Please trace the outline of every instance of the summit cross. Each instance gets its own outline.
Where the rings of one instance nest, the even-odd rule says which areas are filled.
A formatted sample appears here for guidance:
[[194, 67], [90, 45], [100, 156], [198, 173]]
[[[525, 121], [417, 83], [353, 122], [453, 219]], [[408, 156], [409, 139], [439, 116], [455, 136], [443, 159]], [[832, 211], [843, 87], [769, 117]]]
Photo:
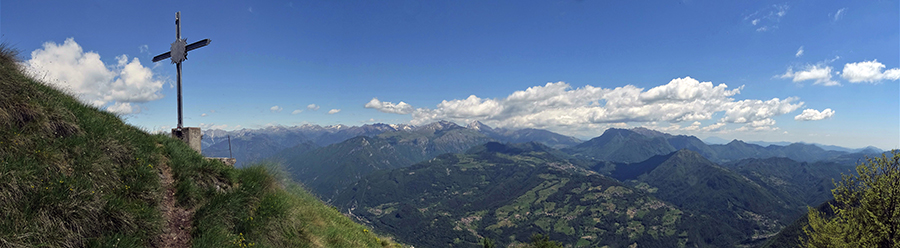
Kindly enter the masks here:
[[180, 11], [176, 13], [176, 18], [175, 22], [176, 26], [176, 41], [171, 44], [171, 51], [155, 56], [152, 60], [152, 62], [157, 62], [171, 57], [171, 62], [177, 66], [177, 88], [178, 120], [177, 129], [181, 130], [183, 126], [182, 107], [182, 92], [181, 81], [182, 62], [187, 59], [187, 52], [193, 50], [206, 46], [212, 41], [206, 39], [186, 45], [186, 39], [181, 39]]

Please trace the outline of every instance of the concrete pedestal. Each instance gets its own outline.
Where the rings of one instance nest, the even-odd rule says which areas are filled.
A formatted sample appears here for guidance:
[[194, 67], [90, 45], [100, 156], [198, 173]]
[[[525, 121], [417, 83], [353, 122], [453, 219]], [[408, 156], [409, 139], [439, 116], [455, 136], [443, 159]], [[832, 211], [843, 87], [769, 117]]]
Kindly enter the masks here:
[[190, 148], [191, 148], [201, 154], [201, 141], [202, 135], [200, 127], [182, 127], [181, 130], [176, 129], [172, 129], [172, 137], [179, 139], [183, 141], [188, 144]]

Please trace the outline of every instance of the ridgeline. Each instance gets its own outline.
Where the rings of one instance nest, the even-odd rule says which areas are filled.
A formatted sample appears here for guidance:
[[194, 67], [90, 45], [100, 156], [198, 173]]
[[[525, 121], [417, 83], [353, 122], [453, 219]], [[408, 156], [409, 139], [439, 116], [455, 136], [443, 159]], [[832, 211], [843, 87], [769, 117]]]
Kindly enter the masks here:
[[5, 45], [0, 45], [0, 179], [0, 247], [98, 247], [250, 247], [381, 247], [398, 245], [388, 239], [380, 237], [354, 222], [289, 180], [273, 166], [259, 165], [236, 169], [216, 161], [207, 160], [180, 141], [161, 134], [153, 135], [125, 123], [117, 116], [88, 105], [23, 73], [16, 51]]

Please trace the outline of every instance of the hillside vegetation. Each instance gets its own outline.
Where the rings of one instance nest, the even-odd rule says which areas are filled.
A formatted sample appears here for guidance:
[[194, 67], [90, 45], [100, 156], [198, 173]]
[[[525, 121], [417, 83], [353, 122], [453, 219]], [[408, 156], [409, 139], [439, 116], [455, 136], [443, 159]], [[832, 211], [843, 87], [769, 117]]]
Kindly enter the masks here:
[[271, 166], [253, 166], [237, 170], [218, 162], [207, 160], [181, 142], [164, 135], [152, 135], [124, 123], [116, 116], [81, 103], [72, 97], [26, 76], [19, 68], [15, 51], [3, 44], [0, 48], [0, 179], [0, 247], [128, 247], [143, 246], [166, 247], [245, 247], [250, 246], [273, 247], [378, 247], [395, 245], [345, 217], [298, 186], [282, 179]]
[[551, 148], [536, 143], [506, 144], [492, 142], [474, 147], [464, 154], [445, 154], [410, 167], [378, 171], [351, 185], [334, 200], [335, 204], [376, 227], [395, 234], [403, 242], [426, 247], [477, 247], [485, 237], [492, 240], [499, 246], [527, 243], [532, 234], [545, 234], [551, 239], [576, 247], [624, 247], [637, 244], [649, 247], [713, 247], [725, 245], [729, 241], [718, 238], [715, 230], [700, 230], [710, 226], [708, 217], [695, 218], [677, 207], [612, 179], [587, 170], [554, 156]]

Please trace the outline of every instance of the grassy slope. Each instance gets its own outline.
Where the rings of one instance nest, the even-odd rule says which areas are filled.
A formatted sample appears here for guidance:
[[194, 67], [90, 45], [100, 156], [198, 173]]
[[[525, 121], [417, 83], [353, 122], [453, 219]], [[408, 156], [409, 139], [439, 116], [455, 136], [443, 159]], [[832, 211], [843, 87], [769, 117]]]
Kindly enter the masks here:
[[160, 211], [165, 190], [160, 182], [160, 167], [169, 166], [174, 174], [177, 206], [195, 211], [191, 235], [195, 247], [377, 247], [393, 245], [345, 217], [296, 185], [280, 179], [264, 166], [235, 169], [214, 161], [208, 161], [181, 142], [162, 135], [152, 135], [122, 122], [117, 116], [80, 103], [74, 98], [23, 75], [17, 67], [16, 52], [3, 45], [0, 49], [0, 179], [0, 246], [7, 247], [155, 246], [161, 244], [159, 237], [164, 231], [165, 218]]

